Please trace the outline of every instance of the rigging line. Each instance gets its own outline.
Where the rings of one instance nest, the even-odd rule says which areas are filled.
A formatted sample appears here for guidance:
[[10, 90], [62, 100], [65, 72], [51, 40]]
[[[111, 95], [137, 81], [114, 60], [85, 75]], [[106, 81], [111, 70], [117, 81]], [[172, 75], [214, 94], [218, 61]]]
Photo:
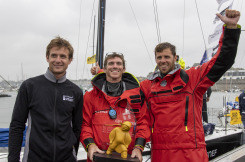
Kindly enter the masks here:
[[157, 2], [155, 2], [156, 6], [157, 17], [158, 27], [159, 32], [159, 36], [160, 40], [159, 38], [160, 42], [161, 44], [161, 34], [159, 24], [158, 11], [157, 7], [158, 9], [157, 4]]
[[240, 15], [242, 15], [242, 13], [243, 1], [241, 1], [240, 10]]
[[[241, 5], [239, 5], [240, 1], [239, 0], [236, 4], [236, 6], [234, 5], [232, 7], [232, 9], [235, 9], [241, 12], [242, 2], [244, 1], [241, 1]], [[234, 4], [234, 1], [236, 0], [233, 0], [231, 4], [233, 3]], [[239, 7], [237, 6], [240, 6], [240, 10], [238, 9]], [[234, 6], [235, 6], [235, 7], [234, 8]]]
[[87, 54], [88, 53], [87, 50], [88, 52], [89, 41], [91, 29], [91, 26], [93, 18], [94, 8], [95, 4], [95, 0], [94, 0], [93, 5], [92, 12], [90, 20], [89, 30], [87, 42], [86, 50], [84, 62], [83, 67], [83, 72], [81, 76], [82, 76], [82, 79], [84, 74], [85, 69]]
[[[230, 81], [230, 91], [232, 91], [232, 81], [233, 79], [232, 78], [233, 78], [233, 74], [234, 74], [234, 72], [231, 73], [231, 81]], [[233, 6], [235, 0], [233, 0], [231, 4], [232, 4], [232, 6]], [[237, 6], [236, 8], [238, 8], [239, 2], [236, 4]], [[243, 56], [242, 59], [240, 61], [242, 61], [243, 60]], [[239, 65], [242, 63], [240, 62], [240, 64]], [[235, 71], [235, 70], [232, 70]], [[241, 67], [239, 66], [239, 67]], [[232, 8], [233, 8], [233, 7]]]
[[204, 35], [201, 22], [198, 9], [196, 0], [195, 1], [195, 3], [197, 11], [199, 22], [201, 30], [204, 43], [205, 47], [205, 51], [207, 48], [206, 47], [206, 43], [204, 37]]
[[5, 78], [0, 75], [1, 78], [13, 89], [15, 89]]
[[131, 8], [131, 10], [135, 19], [136, 23], [138, 28], [143, 41], [144, 45], [146, 49], [151, 62], [153, 67], [154, 67], [154, 65], [150, 56], [150, 54], [148, 48], [147, 49], [146, 43], [144, 39], [143, 35], [140, 29], [136, 16], [133, 10], [132, 6], [130, 2], [130, 0], [128, 0], [129, 4]]
[[[232, 80], [234, 72], [232, 72], [231, 75], [230, 87], [230, 91], [232, 91], [232, 82], [233, 78]], [[238, 8], [239, 3], [240, 1], [236, 4], [236, 7], [234, 8]], [[240, 59], [241, 62], [239, 64], [239, 68], [241, 65], [241, 63], [243, 59], [243, 55], [241, 61]], [[231, 4], [233, 5], [235, 0], [233, 0]], [[239, 10], [241, 11], [241, 9]], [[241, 12], [239, 13], [241, 14]], [[233, 71], [235, 71], [234, 69]], [[241, 1], [241, 3], [242, 3], [242, 2]], [[242, 4], [241, 5], [242, 7]], [[232, 6], [232, 8], [233, 8], [233, 7]]]
[[184, 38], [185, 34], [184, 36], [185, 30], [185, 0], [184, 1], [184, 6], [183, 19], [183, 38], [182, 42], [183, 40], [182, 45], [182, 59], [184, 56], [184, 42], [185, 44], [184, 40], [186, 40]]
[[157, 9], [157, 5], [156, 0], [153, 0], [153, 5], [154, 11], [155, 21], [157, 33], [158, 41], [158, 43], [161, 43], [161, 37], [159, 25], [158, 13]]
[[[94, 47], [95, 34], [95, 20], [96, 16], [94, 14], [94, 22], [93, 35], [93, 56], [94, 54], [94, 49], [95, 45]], [[96, 63], [95, 62], [95, 64], [96, 64]], [[92, 65], [93, 67], [93, 64]]]
[[155, 7], [155, 3], [154, 5], [155, 0], [153, 0], [153, 4], [154, 12], [155, 22], [157, 35], [158, 42], [159, 44], [159, 36], [157, 24], [156, 14]]
[[242, 53], [242, 58], [240, 60], [239, 66], [237, 67], [241, 67], [244, 62], [243, 61], [244, 59], [244, 55]]
[[79, 51], [80, 37], [80, 31], [81, 17], [81, 13], [82, 1], [84, 0], [81, 0], [80, 3], [80, 7], [79, 20], [79, 24], [78, 37], [78, 44], [77, 57], [76, 70], [76, 79], [77, 81], [77, 77], [78, 63], [78, 59]]

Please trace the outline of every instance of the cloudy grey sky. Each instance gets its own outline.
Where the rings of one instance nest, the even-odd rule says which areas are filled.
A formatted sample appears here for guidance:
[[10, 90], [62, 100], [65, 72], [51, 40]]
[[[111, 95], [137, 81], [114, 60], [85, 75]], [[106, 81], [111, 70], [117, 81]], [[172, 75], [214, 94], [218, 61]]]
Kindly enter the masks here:
[[[46, 47], [50, 40], [58, 35], [70, 41], [75, 49], [74, 58], [68, 69], [67, 73], [68, 79], [91, 79], [92, 75], [90, 75], [89, 70], [91, 66], [86, 64], [86, 58], [92, 56], [93, 36], [93, 15], [97, 16], [98, 0], [95, 0], [94, 11], [93, 6], [94, 0], [0, 0], [0, 42], [1, 46], [0, 51], [0, 73], [6, 80], [21, 80], [23, 71], [24, 79], [42, 74], [45, 72], [48, 65], [45, 58]], [[136, 76], [145, 76], [154, 69], [155, 64], [153, 50], [158, 41], [154, 15], [153, 0], [107, 0], [106, 13], [105, 42], [105, 53], [115, 51], [124, 53], [127, 63], [126, 65], [127, 71], [132, 73]], [[215, 26], [213, 22], [215, 15], [218, 11], [218, 3], [214, 0], [156, 0], [158, 13], [161, 36], [161, 42], [167, 41], [176, 45], [178, 54], [184, 58], [187, 66], [191, 66], [196, 62], [200, 62], [205, 49], [205, 42], [207, 47], [209, 47], [207, 42], [208, 36], [213, 33]], [[245, 68], [245, 33], [242, 32], [236, 61], [234, 67], [240, 67]], [[233, 9], [241, 11], [240, 25], [245, 28], [245, 3], [240, 0], [234, 0]], [[197, 11], [196, 4], [198, 8], [200, 18], [205, 40], [203, 38]], [[228, 1], [221, 6], [220, 11], [229, 5], [230, 1]]]

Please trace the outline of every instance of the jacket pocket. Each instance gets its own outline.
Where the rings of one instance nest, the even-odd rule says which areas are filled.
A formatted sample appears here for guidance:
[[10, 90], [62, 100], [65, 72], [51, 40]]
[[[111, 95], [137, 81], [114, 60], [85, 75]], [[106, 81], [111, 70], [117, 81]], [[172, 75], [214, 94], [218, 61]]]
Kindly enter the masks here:
[[156, 103], [163, 103], [168, 102], [166, 103], [172, 102], [183, 101], [185, 96], [184, 94], [171, 94], [169, 95], [157, 95], [153, 97], [152, 96], [152, 100]]

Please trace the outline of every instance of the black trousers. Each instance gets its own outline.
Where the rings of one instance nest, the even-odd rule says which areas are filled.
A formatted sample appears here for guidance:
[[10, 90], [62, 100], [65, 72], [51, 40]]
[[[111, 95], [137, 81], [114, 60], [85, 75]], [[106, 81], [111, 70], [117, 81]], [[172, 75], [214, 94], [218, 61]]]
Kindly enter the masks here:
[[206, 99], [203, 99], [202, 113], [202, 117], [204, 122], [208, 123], [208, 119], [207, 110], [207, 104]]

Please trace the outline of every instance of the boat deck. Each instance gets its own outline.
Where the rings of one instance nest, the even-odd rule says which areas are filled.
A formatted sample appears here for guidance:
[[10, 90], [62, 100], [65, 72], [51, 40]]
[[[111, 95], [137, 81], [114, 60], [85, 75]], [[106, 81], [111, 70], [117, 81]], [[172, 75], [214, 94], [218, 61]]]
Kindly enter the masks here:
[[209, 135], [205, 137], [205, 141], [207, 142], [211, 140], [227, 136], [241, 133], [243, 132], [242, 129], [234, 128], [227, 128], [227, 131], [225, 131], [225, 129], [220, 127], [216, 127], [212, 135]]

